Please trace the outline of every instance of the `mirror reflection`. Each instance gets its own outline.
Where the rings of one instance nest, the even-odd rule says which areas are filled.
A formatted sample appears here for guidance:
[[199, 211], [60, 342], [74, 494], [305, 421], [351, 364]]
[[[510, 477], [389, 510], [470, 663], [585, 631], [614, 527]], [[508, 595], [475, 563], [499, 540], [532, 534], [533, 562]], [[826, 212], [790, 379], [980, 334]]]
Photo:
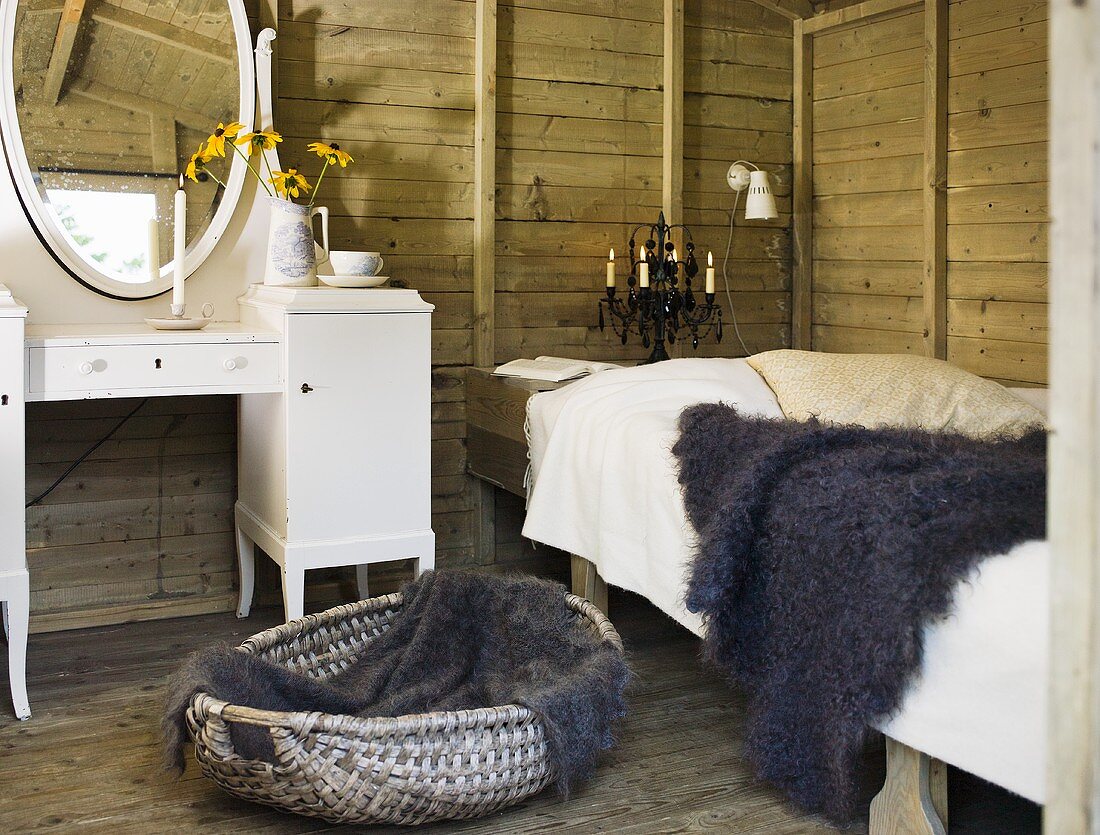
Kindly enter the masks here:
[[[37, 194], [57, 233], [92, 271], [126, 285], [142, 285], [169, 273], [172, 257], [173, 198], [178, 173], [214, 124], [239, 118], [240, 92], [236, 40], [229, 0], [140, 0], [19, 0], [16, 12], [14, 66], [16, 116]], [[187, 235], [189, 247], [202, 237], [223, 197], [221, 187], [206, 175], [188, 187]]]

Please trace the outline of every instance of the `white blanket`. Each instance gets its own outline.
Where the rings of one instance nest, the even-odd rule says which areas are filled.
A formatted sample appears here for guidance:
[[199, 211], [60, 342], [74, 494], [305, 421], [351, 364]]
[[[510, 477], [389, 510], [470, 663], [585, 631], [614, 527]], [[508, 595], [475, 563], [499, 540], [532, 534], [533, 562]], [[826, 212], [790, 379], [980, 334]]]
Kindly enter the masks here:
[[523, 536], [593, 561], [604, 581], [640, 594], [697, 634], [701, 633], [701, 619], [684, 608], [681, 597], [694, 545], [694, 533], [685, 515], [671, 450], [677, 436], [677, 420], [684, 407], [702, 402], [727, 402], [746, 414], [783, 417], [777, 400], [763, 379], [743, 360], [691, 358], [668, 361], [648, 366], [604, 371], [561, 389], [535, 395], [528, 401], [532, 486]]
[[[642, 367], [602, 372], [556, 391], [534, 395], [528, 405], [533, 483], [523, 535], [592, 561], [606, 582], [641, 594], [688, 629], [701, 635], [703, 623], [681, 603], [696, 537], [685, 515], [671, 448], [677, 438], [676, 423], [684, 407], [702, 402], [727, 402], [745, 414], [782, 417], [778, 403], [763, 379], [742, 360], [683, 359]], [[927, 628], [925, 664], [900, 713], [879, 727], [894, 738], [1041, 803], [1044, 796], [1048, 548], [1045, 543], [1025, 543], [1007, 554], [985, 560], [968, 583], [959, 585], [954, 615]]]

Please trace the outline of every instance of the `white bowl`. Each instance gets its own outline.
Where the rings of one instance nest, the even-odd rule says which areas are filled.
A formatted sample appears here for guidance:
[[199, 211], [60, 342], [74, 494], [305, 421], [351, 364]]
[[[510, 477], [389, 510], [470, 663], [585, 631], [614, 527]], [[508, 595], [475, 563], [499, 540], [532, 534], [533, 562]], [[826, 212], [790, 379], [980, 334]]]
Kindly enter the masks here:
[[374, 276], [356, 275], [319, 275], [318, 280], [324, 284], [332, 287], [349, 288], [369, 288], [381, 286], [389, 280], [389, 276], [379, 275]]

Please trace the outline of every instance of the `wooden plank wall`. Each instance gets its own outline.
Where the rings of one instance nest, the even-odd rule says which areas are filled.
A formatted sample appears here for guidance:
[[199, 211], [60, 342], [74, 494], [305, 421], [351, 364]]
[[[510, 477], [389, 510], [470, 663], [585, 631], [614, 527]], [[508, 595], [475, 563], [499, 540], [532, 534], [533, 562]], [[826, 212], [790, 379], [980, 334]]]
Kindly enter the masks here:
[[[31, 580], [32, 629], [39, 631], [145, 617], [229, 610], [235, 605], [232, 512], [236, 489], [236, 419], [234, 399], [224, 397], [151, 398], [137, 414], [40, 505], [27, 509], [28, 557]], [[30, 496], [38, 495], [78, 456], [135, 407], [136, 399], [27, 404], [27, 489]]]
[[[1047, 2], [1043, 0], [954, 0], [948, 8], [947, 281], [947, 359], [976, 373], [1011, 383], [1045, 384], [1047, 328]], [[869, 21], [814, 37], [813, 172], [813, 348], [825, 351], [924, 352], [922, 186], [924, 113], [923, 58], [923, 11]]]
[[923, 87], [923, 13], [918, 9], [908, 14], [814, 36], [813, 171], [813, 254], [812, 345], [816, 350], [923, 353], [922, 247]]
[[1048, 69], [1047, 24], [1049, 4], [1046, 0], [959, 0], [950, 6], [948, 209], [948, 359], [984, 376], [1036, 384], [1047, 381], [1048, 115]]
[[[603, 285], [603, 262], [612, 246], [623, 259], [629, 225], [654, 221], [661, 206], [662, 132], [662, 3], [657, 0], [581, 3], [570, 0], [513, 0], [501, 4], [499, 38], [496, 360], [547, 353], [598, 359], [640, 359], [647, 354], [635, 338], [624, 347], [610, 334], [595, 330], [597, 293]], [[729, 163], [742, 156], [776, 173], [781, 218], [769, 224], [754, 223], [735, 232], [728, 271], [741, 328], [752, 351], [784, 345], [789, 338], [790, 21], [744, 0], [688, 0], [685, 9], [684, 219], [693, 226], [699, 254], [713, 249], [720, 270], [733, 194], [724, 183]], [[741, 355], [730, 328], [722, 345], [702, 343], [699, 355]]]
[[[321, 201], [331, 208], [334, 248], [380, 249], [396, 281], [418, 288], [437, 307], [433, 320], [433, 518], [442, 566], [468, 565], [487, 559], [512, 567], [545, 567], [545, 559], [518, 539], [522, 505], [499, 496], [494, 547], [477, 542], [479, 495], [465, 472], [464, 378], [472, 357], [473, 287], [475, 3], [464, 0], [382, 1], [366, 4], [327, 0], [279, 0], [277, 121], [285, 136], [280, 158], [315, 177], [320, 167], [303, 146], [317, 137], [340, 143], [357, 157], [354, 166], [326, 179]], [[625, 349], [596, 330], [596, 307], [608, 247], [624, 247], [627, 223], [654, 220], [661, 201], [662, 0], [508, 0], [499, 4], [496, 166], [496, 359], [552, 353], [595, 358], [637, 359], [646, 354], [635, 340]], [[235, 483], [235, 406], [232, 398], [170, 398], [152, 401], [41, 507], [30, 510], [33, 627], [37, 630], [232, 608], [235, 598], [231, 522]], [[713, 248], [720, 267], [732, 197], [723, 176], [732, 159], [746, 158], [775, 173], [781, 217], [775, 222], [749, 224], [734, 236], [729, 273], [743, 334], [752, 351], [783, 345], [789, 340], [790, 22], [746, 0], [688, 0], [685, 11], [685, 221], [694, 224], [701, 253]], [[46, 485], [77, 455], [133, 406], [132, 400], [70, 404], [31, 404], [28, 420], [30, 489]], [[311, 573], [306, 596], [313, 606], [349, 598], [355, 587], [345, 571]], [[278, 584], [267, 561], [260, 561], [257, 595], [274, 601]], [[704, 344], [700, 355], [741, 354], [730, 328], [723, 345]], [[392, 587], [399, 574], [380, 570], [376, 588]]]

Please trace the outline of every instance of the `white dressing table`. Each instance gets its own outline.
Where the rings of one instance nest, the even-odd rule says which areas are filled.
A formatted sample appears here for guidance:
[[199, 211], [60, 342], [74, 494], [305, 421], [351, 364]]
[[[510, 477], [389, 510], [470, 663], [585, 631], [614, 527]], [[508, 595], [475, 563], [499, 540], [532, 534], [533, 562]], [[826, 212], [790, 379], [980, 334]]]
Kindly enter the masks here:
[[241, 595], [238, 616], [247, 616], [253, 592], [255, 544], [280, 565], [287, 619], [302, 616], [305, 569], [327, 566], [358, 565], [361, 594], [366, 594], [364, 565], [412, 557], [419, 572], [434, 566], [434, 537], [430, 523], [430, 316], [432, 309], [413, 289], [350, 290], [253, 286], [240, 300], [240, 322], [215, 323], [200, 332], [156, 331], [142, 324], [25, 326], [27, 310], [0, 284], [0, 455], [6, 475], [0, 483], [0, 593], [8, 637], [11, 692], [18, 717], [29, 718], [25, 671], [29, 610], [29, 579], [25, 551], [25, 401], [214, 394], [239, 394], [239, 497], [236, 510]]

